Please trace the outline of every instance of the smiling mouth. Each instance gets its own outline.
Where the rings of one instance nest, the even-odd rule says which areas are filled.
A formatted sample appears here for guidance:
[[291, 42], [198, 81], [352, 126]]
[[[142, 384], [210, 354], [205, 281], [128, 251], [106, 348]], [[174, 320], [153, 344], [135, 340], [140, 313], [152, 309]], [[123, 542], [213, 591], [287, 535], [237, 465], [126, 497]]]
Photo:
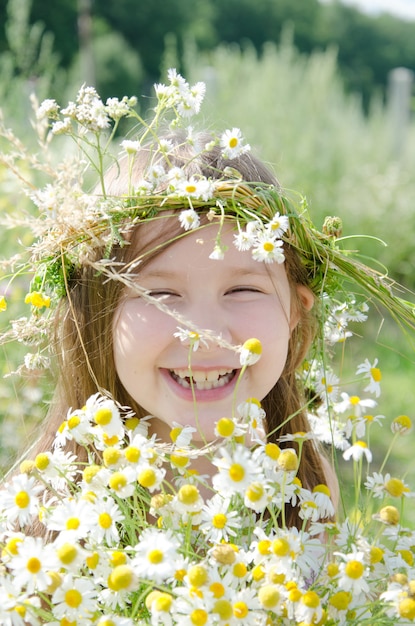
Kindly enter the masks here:
[[169, 371], [171, 376], [180, 386], [186, 389], [192, 388], [193, 387], [198, 390], [208, 390], [222, 387], [229, 383], [236, 376], [237, 370], [235, 369], [221, 369], [205, 371], [191, 371], [188, 369], [174, 369]]

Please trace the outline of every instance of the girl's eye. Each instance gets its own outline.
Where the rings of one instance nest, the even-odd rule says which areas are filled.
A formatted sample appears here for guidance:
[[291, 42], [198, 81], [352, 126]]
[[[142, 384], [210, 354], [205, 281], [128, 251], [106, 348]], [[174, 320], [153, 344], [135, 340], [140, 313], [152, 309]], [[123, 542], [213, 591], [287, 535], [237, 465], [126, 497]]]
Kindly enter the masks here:
[[240, 293], [261, 293], [261, 290], [257, 288], [249, 286], [239, 286], [233, 288], [229, 290], [228, 291], [229, 294]]
[[147, 292], [150, 297], [160, 300], [163, 300], [169, 297], [179, 297], [178, 293], [170, 291], [161, 289], [159, 290], [150, 290]]

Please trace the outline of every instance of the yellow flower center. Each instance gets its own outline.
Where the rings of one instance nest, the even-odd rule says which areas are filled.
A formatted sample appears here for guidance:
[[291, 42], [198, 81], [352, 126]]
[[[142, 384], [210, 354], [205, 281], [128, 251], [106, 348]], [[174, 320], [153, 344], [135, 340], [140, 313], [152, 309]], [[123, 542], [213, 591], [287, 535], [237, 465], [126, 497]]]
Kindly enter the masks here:
[[380, 548], [377, 546], [371, 546], [370, 551], [370, 563], [372, 564], [379, 563], [383, 559], [384, 551]]
[[208, 613], [203, 609], [196, 609], [191, 612], [190, 617], [191, 623], [195, 625], [196, 626], [204, 626], [206, 623], [208, 619]]
[[133, 571], [131, 567], [127, 565], [117, 565], [111, 573], [108, 578], [108, 586], [111, 590], [115, 591], [119, 591], [127, 589], [130, 587], [133, 581]]
[[153, 606], [156, 611], [168, 613], [171, 607], [173, 598], [170, 594], [163, 592], [159, 592], [158, 595], [154, 601]]
[[289, 601], [294, 603], [299, 602], [302, 596], [302, 593], [297, 587], [290, 589], [288, 593], [288, 597]]
[[38, 573], [41, 569], [41, 561], [36, 557], [33, 557], [29, 558], [26, 564], [26, 568], [31, 574], [35, 574]]
[[174, 444], [181, 433], [183, 429], [180, 427], [174, 427], [170, 432], [170, 438]]
[[138, 426], [140, 420], [136, 417], [132, 417], [126, 419], [124, 424], [126, 429], [132, 431]]
[[112, 519], [109, 513], [105, 512], [104, 512], [100, 514], [98, 518], [98, 522], [101, 528], [105, 529], [105, 530], [110, 528], [112, 524]]
[[66, 524], [66, 530], [76, 530], [78, 529], [80, 525], [80, 522], [79, 518], [73, 517], [71, 517], [67, 519]]
[[71, 564], [75, 559], [78, 553], [78, 551], [75, 545], [67, 543], [65, 543], [57, 549], [56, 553], [61, 562], [65, 565]]
[[253, 483], [247, 488], [246, 493], [247, 498], [253, 502], [258, 502], [263, 497], [264, 493], [264, 489], [261, 483], [257, 482]]
[[261, 341], [255, 338], [250, 338], [244, 342], [243, 347], [246, 350], [254, 354], [260, 355], [262, 352], [262, 346]]
[[350, 396], [349, 400], [351, 405], [354, 406], [358, 405], [360, 401], [360, 397], [356, 396]]
[[24, 491], [19, 491], [15, 496], [15, 503], [18, 507], [22, 509], [27, 508], [30, 502], [30, 497], [28, 493]]
[[272, 541], [272, 550], [275, 555], [281, 557], [285, 556], [289, 553], [290, 547], [289, 542], [285, 539], [283, 538], [279, 538]]
[[329, 599], [329, 603], [335, 608], [340, 611], [342, 610], [346, 610], [351, 600], [351, 595], [349, 592], [341, 591], [336, 593]]
[[258, 543], [257, 547], [258, 551], [261, 555], [265, 555], [269, 554], [271, 545], [271, 541], [266, 539], [267, 540], [260, 540]]
[[391, 525], [398, 525], [400, 518], [400, 514], [397, 508], [392, 506], [385, 506], [380, 510], [379, 515], [380, 519], [385, 523]]
[[91, 483], [93, 479], [99, 472], [101, 468], [97, 465], [93, 465], [86, 467], [83, 471], [83, 478], [86, 483]]
[[326, 568], [328, 576], [331, 578], [335, 577], [339, 572], [339, 567], [337, 563], [329, 563]]
[[247, 573], [247, 568], [245, 564], [241, 562], [239, 562], [234, 565], [233, 570], [233, 575], [237, 578], [243, 578]]
[[178, 499], [182, 504], [189, 505], [195, 504], [198, 500], [200, 496], [197, 487], [194, 485], [187, 484], [182, 486], [179, 490], [177, 496]]
[[230, 437], [233, 433], [235, 429], [235, 425], [233, 421], [229, 418], [223, 417], [217, 422], [217, 430], [220, 436], [225, 437]]
[[121, 453], [119, 449], [113, 447], [109, 447], [104, 450], [103, 455], [103, 460], [106, 467], [108, 467], [112, 465], [115, 465], [119, 460], [121, 456]]
[[115, 550], [117, 551], [112, 552], [110, 560], [112, 566], [117, 567], [126, 564], [127, 558], [124, 552], [119, 551]]
[[401, 549], [397, 551], [401, 556], [406, 563], [407, 565], [412, 566], [414, 563], [414, 556], [411, 550], [403, 549]]
[[252, 569], [251, 574], [254, 581], [257, 582], [261, 581], [265, 576], [265, 572], [263, 566], [261, 565], [257, 565]]
[[186, 455], [176, 454], [171, 454], [170, 459], [171, 463], [177, 467], [182, 468], [186, 467], [189, 461], [189, 459]]
[[150, 488], [155, 485], [157, 479], [156, 474], [154, 470], [150, 468], [147, 468], [142, 471], [141, 472], [138, 477], [138, 481], [140, 485], [146, 488]]
[[318, 484], [313, 488], [313, 492], [316, 493], [322, 493], [329, 497], [330, 497], [330, 490], [327, 485], [323, 484]]
[[[187, 193], [194, 193], [196, 190], [197, 189], [195, 185], [193, 184], [188, 184], [185, 189]], [[193, 218], [190, 214], [187, 219], [188, 219], [189, 223], [193, 221]]]
[[218, 582], [214, 582], [210, 585], [209, 589], [215, 598], [221, 598], [225, 593], [225, 589], [222, 583]]
[[69, 589], [65, 594], [65, 601], [68, 606], [72, 608], [77, 608], [82, 602], [82, 595], [78, 590], [74, 589]]
[[227, 522], [227, 517], [226, 515], [222, 513], [218, 513], [213, 516], [212, 520], [212, 524], [215, 528], [219, 529], [223, 529], [225, 526]]
[[94, 552], [93, 554], [87, 556], [86, 559], [86, 563], [88, 567], [89, 568], [93, 570], [98, 566], [100, 558], [98, 552]]
[[149, 562], [153, 564], [158, 564], [162, 562], [164, 557], [164, 555], [162, 551], [158, 549], [154, 549], [150, 551], [149, 552], [147, 557]]
[[242, 601], [239, 601], [233, 604], [233, 615], [238, 619], [243, 619], [247, 616], [248, 612], [248, 607], [246, 603]]
[[12, 537], [6, 544], [5, 548], [8, 553], [14, 556], [18, 554], [19, 545], [22, 541], [22, 538], [18, 537]]
[[415, 599], [408, 598], [401, 601], [398, 608], [399, 614], [402, 618], [410, 620], [415, 620]]
[[107, 425], [111, 422], [112, 416], [112, 411], [108, 408], [104, 407], [100, 407], [95, 413], [94, 417], [95, 421], [98, 425], [103, 426]]
[[233, 611], [232, 610], [232, 605], [228, 600], [224, 599], [220, 599], [215, 602], [213, 607], [212, 612], [218, 614], [221, 620], [224, 621], [229, 620], [232, 616]]
[[265, 446], [265, 452], [268, 457], [275, 461], [277, 461], [281, 453], [281, 450], [277, 444], [273, 443], [267, 443]]
[[380, 369], [376, 367], [374, 367], [370, 369], [370, 372], [372, 377], [375, 382], [380, 382], [382, 378], [382, 375]]
[[412, 426], [412, 422], [410, 417], [406, 415], [400, 415], [394, 419], [392, 425], [392, 429], [395, 430], [403, 432], [411, 430]]
[[233, 463], [229, 469], [229, 475], [231, 479], [235, 482], [239, 482], [243, 479], [245, 475], [245, 471], [244, 467], [240, 464], [236, 463]]
[[77, 626], [77, 623], [75, 619], [75, 621], [71, 621], [69, 620], [65, 617], [63, 617], [59, 623], [59, 626]]
[[119, 491], [123, 489], [127, 484], [127, 479], [123, 473], [121, 472], [115, 472], [110, 478], [108, 482], [110, 488], [114, 490], [115, 491]]
[[234, 148], [238, 145], [238, 141], [237, 137], [232, 137], [229, 141], [229, 147], [233, 149]]
[[361, 578], [364, 572], [364, 565], [359, 561], [355, 560], [351, 560], [346, 564], [345, 568], [345, 572], [348, 577], [353, 579], [357, 579]]
[[308, 607], [313, 609], [317, 608], [320, 604], [320, 600], [318, 594], [313, 591], [306, 591], [308, 592], [304, 593], [301, 599], [301, 603]]
[[35, 460], [35, 464], [36, 468], [40, 471], [43, 471], [49, 466], [50, 462], [49, 456], [45, 453], [41, 453], [36, 456]]
[[388, 493], [394, 497], [401, 497], [404, 493], [409, 491], [409, 490], [400, 479], [392, 478], [385, 483], [385, 488]]
[[258, 597], [259, 601], [266, 610], [271, 610], [277, 606], [280, 600], [280, 593], [278, 589], [275, 585], [269, 584], [271, 585], [265, 585], [259, 589], [258, 593]]
[[208, 575], [207, 571], [203, 566], [199, 565], [195, 565], [190, 568], [188, 572], [188, 578], [190, 585], [194, 587], [198, 587], [202, 586], [207, 583], [208, 579]]
[[297, 470], [298, 464], [298, 458], [296, 452], [293, 450], [282, 450], [278, 459], [278, 464], [282, 470], [287, 471], [293, 471]]

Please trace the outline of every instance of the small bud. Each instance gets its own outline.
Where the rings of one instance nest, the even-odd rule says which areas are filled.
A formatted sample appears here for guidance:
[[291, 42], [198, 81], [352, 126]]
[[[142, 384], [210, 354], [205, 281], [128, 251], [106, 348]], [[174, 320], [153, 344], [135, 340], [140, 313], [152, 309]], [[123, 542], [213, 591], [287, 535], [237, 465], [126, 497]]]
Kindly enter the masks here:
[[340, 237], [342, 235], [343, 225], [341, 218], [334, 216], [326, 216], [323, 225], [322, 232], [326, 235], [336, 238]]

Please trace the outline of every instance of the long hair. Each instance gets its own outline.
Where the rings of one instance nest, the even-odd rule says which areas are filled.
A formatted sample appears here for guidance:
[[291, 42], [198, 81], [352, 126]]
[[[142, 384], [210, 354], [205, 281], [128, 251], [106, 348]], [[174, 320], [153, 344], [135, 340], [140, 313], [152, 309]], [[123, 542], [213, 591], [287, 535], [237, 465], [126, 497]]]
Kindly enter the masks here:
[[[109, 280], [87, 262], [69, 279], [67, 296], [62, 299], [56, 318], [54, 343], [59, 372], [55, 397], [36, 451], [48, 449], [60, 424], [65, 418], [68, 409], [81, 407], [88, 397], [100, 390], [106, 390], [120, 403], [133, 409], [140, 418], [146, 413], [128, 394], [118, 378], [114, 361], [112, 329], [114, 313], [122, 296], [123, 286], [118, 280]], [[285, 245], [285, 265], [292, 295], [292, 304], [300, 319], [291, 334], [287, 360], [281, 377], [262, 402], [266, 415], [269, 441], [276, 441], [283, 434], [309, 430], [304, 407], [304, 399], [296, 373], [315, 335], [315, 314], [305, 309], [297, 295], [296, 284], [308, 285], [307, 274], [296, 251]], [[200, 174], [212, 178], [220, 178], [227, 166], [237, 170], [245, 181], [263, 183], [279, 187], [277, 180], [264, 164], [249, 152], [231, 161], [224, 159], [219, 148], [214, 147], [208, 151], [199, 150], [199, 146], [205, 146], [210, 137], [204, 133], [195, 138], [193, 150], [178, 133], [167, 138], [176, 143], [172, 158], [169, 154], [169, 165], [185, 167], [188, 176]], [[326, 481], [321, 455], [313, 442], [305, 442], [298, 475], [303, 484], [309, 488]], [[140, 252], [140, 223], [128, 233], [129, 245], [115, 244], [109, 255], [117, 264], [128, 266]], [[124, 171], [113, 168], [108, 174], [106, 182], [108, 195], [121, 195], [126, 193], [126, 175]], [[150, 147], [138, 153], [134, 163], [133, 180], [139, 180], [154, 153]], [[146, 240], [146, 247], [149, 251], [140, 267], [149, 262], [162, 250], [159, 229], [155, 229], [158, 233], [150, 243]], [[169, 220], [168, 240], [182, 232], [177, 220]], [[288, 521], [298, 523], [297, 511], [287, 511]], [[109, 251], [97, 250], [95, 260], [99, 260]], [[75, 451], [79, 456], [83, 452], [74, 444]]]

